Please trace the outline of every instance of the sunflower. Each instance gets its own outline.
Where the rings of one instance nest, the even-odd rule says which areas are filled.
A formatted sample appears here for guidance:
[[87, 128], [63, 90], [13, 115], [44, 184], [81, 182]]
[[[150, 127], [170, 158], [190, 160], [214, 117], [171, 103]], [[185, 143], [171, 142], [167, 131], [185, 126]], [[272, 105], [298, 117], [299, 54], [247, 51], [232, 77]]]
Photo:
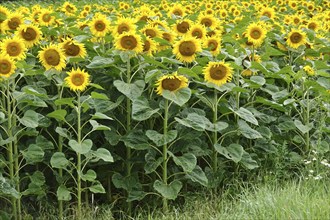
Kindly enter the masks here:
[[23, 24], [22, 26], [21, 24], [17, 30], [16, 35], [23, 40], [27, 48], [31, 48], [34, 45], [38, 44], [42, 37], [42, 33], [40, 29], [36, 26], [31, 24]]
[[57, 45], [51, 44], [46, 47], [45, 47], [41, 49], [43, 50], [39, 51], [38, 56], [42, 64], [45, 68], [47, 70], [54, 68], [59, 71], [66, 67], [65, 58], [65, 56], [63, 52], [59, 46]]
[[276, 44], [278, 48], [279, 49], [283, 51], [287, 51], [288, 49], [285, 47], [286, 46], [281, 43], [277, 41], [276, 40]]
[[7, 19], [4, 23], [5, 23], [5, 29], [8, 30], [16, 30], [22, 23], [23, 25], [23, 16], [19, 13], [15, 12], [17, 13], [13, 13], [9, 14], [8, 18]]
[[155, 27], [149, 24], [150, 25], [146, 25], [143, 29], [140, 30], [144, 35], [149, 37], [152, 38], [158, 37], [159, 39], [162, 35], [162, 31], [159, 30], [158, 27]]
[[294, 29], [289, 32], [286, 42], [289, 47], [296, 49], [300, 46], [305, 44], [306, 42], [306, 34], [300, 30]]
[[168, 17], [170, 17], [171, 19], [172, 15], [177, 16], [184, 17], [185, 15], [184, 7], [180, 4], [177, 4], [177, 3], [173, 5], [172, 8], [171, 7], [168, 13]]
[[79, 13], [79, 18], [83, 19], [87, 17], [89, 13], [90, 12], [84, 10]]
[[308, 22], [306, 26], [307, 28], [314, 31], [318, 31], [318, 30], [320, 27], [321, 26], [319, 22], [315, 20], [312, 20], [308, 21]]
[[0, 24], [4, 21], [5, 21], [9, 14], [10, 14], [9, 10], [5, 7], [0, 5]]
[[70, 3], [67, 1], [63, 3], [62, 7], [62, 11], [68, 16], [73, 16], [77, 10], [76, 6], [75, 5]]
[[198, 17], [198, 22], [202, 25], [208, 28], [213, 29], [217, 28], [218, 26], [218, 22], [216, 18], [212, 15], [210, 15], [200, 14]]
[[256, 75], [256, 72], [254, 72], [249, 69], [246, 69], [242, 71], [241, 74], [241, 75], [246, 77], [254, 75]]
[[192, 25], [187, 33], [188, 35], [196, 38], [199, 39], [203, 40], [206, 36], [207, 33], [205, 27], [200, 24], [195, 24], [193, 25]]
[[204, 47], [209, 49], [212, 55], [215, 56], [219, 54], [220, 53], [221, 39], [219, 37], [215, 36], [214, 37], [210, 37], [206, 38], [206, 39], [203, 43], [203, 45]]
[[303, 67], [303, 70], [310, 76], [314, 76], [315, 75], [315, 71], [314, 70], [310, 65], [307, 65]]
[[173, 49], [173, 54], [175, 54], [178, 60], [189, 63], [194, 61], [197, 52], [201, 52], [202, 51], [201, 47], [200, 42], [199, 40], [193, 37], [188, 37], [190, 36], [186, 37], [185, 37], [175, 43]]
[[77, 41], [70, 38], [66, 38], [61, 44], [61, 48], [62, 48], [64, 52], [66, 57], [79, 57], [83, 58], [86, 57], [87, 54], [86, 51], [84, 44], [80, 43]]
[[38, 21], [41, 26], [50, 26], [54, 23], [55, 19], [55, 17], [50, 15], [53, 13], [52, 11], [47, 9], [43, 9], [38, 15]]
[[80, 92], [84, 91], [89, 84], [90, 82], [90, 76], [87, 71], [86, 73], [84, 70], [80, 70], [79, 66], [77, 69], [73, 69], [69, 72], [67, 72], [68, 76], [65, 79], [66, 84], [69, 86], [70, 90], [75, 91], [80, 91]]
[[192, 22], [190, 20], [186, 19], [178, 21], [177, 22], [174, 26], [174, 29], [177, 34], [182, 35], [186, 34], [191, 26], [192, 24]]
[[223, 9], [222, 8], [219, 12], [219, 16], [220, 18], [225, 20], [228, 16], [228, 14], [227, 10]]
[[248, 40], [248, 42], [252, 43], [255, 47], [260, 47], [263, 42], [266, 36], [266, 31], [261, 23], [251, 23], [247, 28], [246, 32], [246, 36]]
[[134, 31], [136, 30], [136, 25], [134, 24], [134, 20], [131, 18], [119, 17], [121, 18], [118, 18], [116, 23], [112, 31], [113, 35], [116, 36], [121, 34], [125, 32]]
[[3, 40], [0, 46], [2, 53], [9, 55], [12, 59], [16, 60], [20, 60], [25, 59], [27, 49], [22, 39], [18, 38], [19, 37], [16, 37], [12, 38], [8, 38]]
[[227, 64], [223, 62], [209, 62], [203, 72], [205, 81], [212, 83], [218, 86], [220, 86], [230, 81], [231, 81], [233, 71], [229, 64]]
[[0, 76], [8, 77], [14, 73], [16, 68], [15, 62], [13, 61], [9, 55], [5, 54], [0, 54]]
[[152, 56], [153, 53], [157, 51], [158, 44], [151, 38], [150, 37], [146, 37], [145, 41], [144, 39], [143, 48], [143, 53], [145, 53], [150, 56]]
[[260, 16], [265, 16], [273, 20], [274, 20], [275, 16], [275, 10], [273, 8], [269, 7], [265, 7], [263, 8], [262, 8], [260, 12]]
[[137, 53], [139, 53], [143, 51], [143, 45], [141, 37], [134, 32], [130, 31], [132, 32], [125, 32], [115, 38], [115, 48], [119, 50], [130, 51], [134, 51]]
[[104, 15], [99, 14], [93, 18], [89, 25], [90, 27], [90, 29], [93, 35], [97, 37], [105, 37], [105, 36], [108, 32], [110, 29], [110, 23]]
[[157, 86], [157, 87], [156, 91], [158, 95], [162, 95], [164, 90], [168, 90], [172, 92], [175, 92], [182, 88], [184, 88], [188, 87], [188, 80], [185, 76], [179, 75], [178, 76], [177, 72], [172, 73], [174, 74], [169, 74], [165, 75], [158, 79], [155, 85]]

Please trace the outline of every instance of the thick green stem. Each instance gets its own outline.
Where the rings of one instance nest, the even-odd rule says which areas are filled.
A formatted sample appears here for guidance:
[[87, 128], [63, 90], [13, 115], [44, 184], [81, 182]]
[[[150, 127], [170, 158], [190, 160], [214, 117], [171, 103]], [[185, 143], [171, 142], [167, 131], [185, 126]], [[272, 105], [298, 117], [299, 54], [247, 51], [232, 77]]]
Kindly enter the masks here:
[[[61, 200], [60, 199], [58, 205], [59, 205], [58, 209], [59, 207], [59, 219], [62, 220], [64, 216], [63, 215], [63, 201]], [[62, 152], [63, 150], [63, 138], [60, 134], [58, 137], [58, 152]], [[64, 180], [63, 179], [63, 170], [61, 169], [59, 169], [59, 173], [60, 181]], [[62, 90], [58, 89], [59, 99], [63, 98], [62, 97]], [[62, 122], [59, 122], [59, 126], [61, 129], [62, 125]], [[57, 109], [60, 110], [62, 107], [60, 104]]]
[[[166, 186], [167, 184], [167, 178], [168, 180], [167, 173], [167, 144], [164, 144], [163, 147], [163, 175], [162, 173], [163, 182]], [[164, 110], [164, 114], [163, 129], [164, 137], [166, 137], [168, 129], [168, 111], [169, 107], [168, 105], [168, 101], [166, 98], [165, 103]], [[163, 211], [166, 212], [168, 211], [168, 201], [164, 196], [163, 201]]]
[[[306, 95], [306, 104], [305, 121], [305, 126], [308, 126], [310, 121], [310, 104], [309, 95], [309, 91], [307, 88]], [[306, 147], [306, 153], [309, 153], [310, 147], [310, 135], [309, 130], [308, 130], [305, 135]]]
[[[126, 107], [127, 111], [126, 118], [126, 128], [128, 134], [131, 130], [131, 101], [128, 97], [126, 100]], [[131, 174], [131, 165], [132, 167], [131, 160], [131, 148], [127, 147], [126, 148], [126, 166], [127, 176], [130, 176]], [[127, 83], [130, 83], [131, 81], [131, 73], [130, 62], [130, 58], [127, 62]], [[129, 216], [131, 216], [132, 208], [132, 203], [130, 202], [128, 202], [128, 212]]]
[[[10, 87], [9, 81], [8, 79], [7, 88], [7, 106], [8, 130], [8, 138], [12, 138], [13, 137], [13, 133], [12, 131], [13, 127], [12, 122], [12, 104], [11, 100]], [[16, 184], [15, 176], [14, 157], [13, 142], [9, 142], [11, 143], [8, 143], [7, 153], [8, 155], [9, 169], [10, 180]], [[16, 198], [12, 197], [11, 200], [12, 204], [12, 208], [13, 218], [16, 220], [18, 219], [17, 200]]]
[[[81, 188], [81, 154], [79, 153], [77, 153], [77, 194], [78, 204], [77, 202], [78, 208], [77, 218], [80, 220], [81, 218], [82, 207], [80, 206], [82, 205], [81, 200], [82, 189]], [[78, 91], [78, 95], [77, 118], [77, 141], [80, 145], [81, 143], [81, 106], [80, 95], [80, 91]]]
[[[217, 131], [214, 131], [213, 134], [212, 151], [213, 149], [212, 162], [212, 167], [214, 172], [218, 171], [217, 170], [218, 163], [217, 160], [217, 151], [215, 149], [214, 145], [217, 144], [217, 138], [218, 140]], [[217, 122], [218, 118], [217, 116], [218, 112], [218, 98], [217, 91], [218, 90], [214, 89], [214, 98], [213, 115], [213, 124], [215, 124]]]

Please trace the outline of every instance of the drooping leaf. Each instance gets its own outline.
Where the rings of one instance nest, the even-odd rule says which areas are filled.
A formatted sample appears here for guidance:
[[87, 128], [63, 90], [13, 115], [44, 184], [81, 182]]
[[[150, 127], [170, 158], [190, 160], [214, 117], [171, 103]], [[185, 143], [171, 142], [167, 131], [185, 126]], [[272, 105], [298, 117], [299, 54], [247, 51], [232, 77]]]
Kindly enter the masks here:
[[241, 118], [253, 124], [258, 125], [258, 121], [257, 120], [254, 116], [248, 109], [241, 107], [239, 109], [235, 111], [234, 109], [234, 113], [238, 115]]
[[86, 139], [81, 143], [79, 143], [75, 140], [71, 140], [69, 141], [69, 145], [76, 153], [85, 154], [89, 152], [91, 150], [93, 143], [90, 139]]
[[147, 154], [145, 156], [145, 160], [144, 169], [146, 174], [149, 174], [155, 171], [161, 164], [163, 160], [162, 157], [156, 158], [156, 154], [155, 150], [151, 149], [153, 150], [149, 150]]
[[35, 144], [30, 144], [28, 148], [26, 150], [22, 151], [22, 154], [24, 158], [28, 164], [34, 164], [43, 161], [43, 158], [45, 153], [41, 147]]
[[168, 143], [172, 142], [177, 136], [177, 131], [175, 130], [168, 131], [166, 135], [161, 134], [156, 131], [152, 130], [147, 130], [146, 133], [147, 137], [154, 142], [157, 146], [161, 146]]
[[105, 68], [113, 65], [114, 63], [114, 59], [112, 58], [108, 58], [97, 56], [95, 56], [91, 62], [91, 63], [86, 66], [87, 68], [92, 69], [96, 69]]
[[191, 90], [188, 88], [183, 88], [176, 91], [172, 92], [168, 90], [163, 90], [162, 96], [167, 99], [174, 102], [175, 103], [180, 106], [182, 106], [187, 102], [188, 102], [191, 96]]
[[108, 152], [110, 151], [104, 148], [98, 148], [97, 150], [93, 152], [94, 156], [96, 156], [96, 157], [101, 159], [106, 162], [112, 162], [114, 161], [112, 156], [110, 152]]
[[96, 179], [97, 175], [95, 171], [91, 169], [89, 169], [85, 174], [81, 174], [81, 176], [82, 180], [87, 181], [88, 181], [92, 182]]
[[188, 173], [194, 171], [192, 170], [196, 167], [197, 161], [197, 159], [195, 155], [191, 153], [186, 153], [181, 156], [176, 156], [172, 155], [174, 161], [177, 165], [182, 167], [184, 171]]
[[21, 118], [18, 118], [19, 122], [25, 126], [30, 128], [34, 128], [38, 127], [39, 123], [38, 125], [38, 115], [35, 111], [31, 110], [27, 110], [24, 114], [25, 115]]
[[193, 171], [186, 174], [186, 176], [194, 182], [196, 182], [206, 187], [208, 186], [208, 180], [204, 172], [201, 168], [201, 167], [197, 165], [193, 170]]
[[251, 155], [245, 151], [244, 150], [241, 161], [239, 162], [241, 163], [248, 169], [254, 169], [258, 167], [259, 167], [257, 162], [256, 161], [252, 159]]
[[138, 150], [143, 150], [148, 149], [150, 148], [150, 144], [148, 143], [148, 139], [147, 137], [142, 130], [131, 130], [128, 134], [121, 138], [121, 139], [125, 144], [127, 147]]
[[127, 97], [133, 101], [136, 99], [141, 95], [143, 91], [145, 86], [145, 82], [142, 80], [138, 80], [133, 83], [127, 83], [120, 80], [115, 80], [114, 83], [114, 85], [117, 89], [119, 91]]
[[66, 168], [66, 167], [69, 163], [69, 162], [66, 158], [64, 153], [60, 152], [55, 152], [52, 156], [50, 162], [50, 163], [53, 168], [57, 168], [61, 169]]
[[169, 199], [170, 200], [175, 200], [177, 197], [182, 187], [182, 183], [178, 180], [175, 180], [170, 183], [171, 184], [166, 184], [158, 180], [156, 180], [153, 185], [154, 189], [158, 192], [165, 198]]
[[106, 193], [105, 189], [104, 188], [100, 182], [99, 181], [95, 181], [93, 185], [89, 187], [89, 190], [94, 193]]
[[54, 118], [60, 121], [65, 121], [65, 117], [67, 113], [67, 111], [63, 109], [60, 109], [56, 110], [48, 114], [47, 113], [47, 117]]
[[134, 120], [141, 121], [147, 120], [149, 118], [154, 114], [159, 111], [159, 108], [153, 109], [150, 106], [148, 100], [144, 97], [142, 96], [138, 98], [132, 103], [132, 117]]
[[242, 146], [238, 144], [231, 144], [227, 147], [224, 147], [219, 144], [215, 144], [214, 146], [217, 152], [226, 157], [226, 158], [231, 160], [237, 163], [242, 159], [242, 156], [244, 152], [244, 150]]
[[295, 126], [304, 134], [305, 134], [312, 129], [312, 126], [302, 124], [302, 123], [301, 121], [296, 119], [294, 122]]
[[246, 122], [242, 120], [238, 120], [239, 131], [243, 134], [242, 135], [246, 137], [246, 138], [253, 139], [262, 138], [262, 135], [257, 131], [251, 128]]
[[66, 186], [62, 185], [60, 185], [57, 190], [57, 199], [60, 201], [70, 201], [72, 199], [71, 194], [71, 193], [67, 188]]

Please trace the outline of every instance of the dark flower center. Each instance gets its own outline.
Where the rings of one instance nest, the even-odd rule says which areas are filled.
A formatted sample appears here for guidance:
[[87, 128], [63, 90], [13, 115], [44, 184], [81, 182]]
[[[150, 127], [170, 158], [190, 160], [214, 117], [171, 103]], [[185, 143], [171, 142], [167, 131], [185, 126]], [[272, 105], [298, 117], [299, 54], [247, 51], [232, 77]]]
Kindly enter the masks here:
[[196, 47], [194, 43], [190, 41], [186, 41], [182, 42], [179, 46], [179, 52], [184, 56], [192, 56], [196, 51]]

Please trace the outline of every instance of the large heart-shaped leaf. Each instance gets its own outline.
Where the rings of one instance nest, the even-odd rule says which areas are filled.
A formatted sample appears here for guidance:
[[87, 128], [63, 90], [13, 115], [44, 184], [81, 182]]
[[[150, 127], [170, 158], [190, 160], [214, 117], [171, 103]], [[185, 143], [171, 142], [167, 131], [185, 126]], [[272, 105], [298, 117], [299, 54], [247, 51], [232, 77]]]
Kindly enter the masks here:
[[174, 102], [175, 103], [180, 106], [182, 106], [187, 102], [188, 102], [191, 96], [191, 90], [188, 88], [183, 88], [173, 92], [172, 91], [166, 90], [163, 91], [162, 96], [167, 99]]
[[175, 130], [168, 131], [166, 135], [161, 134], [156, 131], [152, 130], [147, 130], [146, 133], [147, 137], [154, 142], [157, 146], [161, 146], [168, 143], [172, 142], [177, 136], [177, 131]]
[[110, 152], [107, 149], [103, 148], [98, 148], [97, 150], [92, 153], [96, 156], [96, 157], [101, 159], [105, 161], [106, 162], [112, 162], [114, 161], [112, 156]]
[[117, 89], [119, 91], [127, 97], [133, 101], [139, 97], [142, 93], [144, 89], [145, 85], [145, 82], [142, 80], [137, 80], [136, 82], [132, 83], [126, 83], [120, 80], [115, 80], [114, 83], [114, 85]]
[[18, 118], [19, 122], [25, 126], [30, 128], [34, 128], [38, 127], [38, 115], [35, 111], [31, 110], [27, 110], [24, 114], [24, 115], [22, 118]]
[[60, 185], [57, 190], [57, 199], [60, 201], [70, 201], [72, 197], [71, 198], [71, 193], [67, 188], [66, 186], [62, 185]]
[[195, 155], [191, 153], [186, 153], [181, 156], [176, 156], [172, 155], [174, 161], [177, 165], [182, 167], [185, 172], [192, 172], [194, 168], [195, 168], [197, 163], [197, 159]]
[[244, 152], [244, 150], [242, 146], [238, 144], [231, 144], [227, 147], [224, 147], [219, 144], [215, 144], [214, 146], [217, 152], [221, 153], [220, 154], [233, 161], [236, 163], [240, 161]]
[[87, 139], [85, 140], [81, 143], [79, 143], [75, 140], [71, 140], [69, 141], [69, 145], [76, 153], [85, 154], [89, 152], [91, 150], [93, 143], [90, 139]]
[[246, 137], [247, 138], [251, 139], [255, 139], [262, 138], [262, 135], [257, 131], [251, 128], [246, 122], [242, 120], [238, 120], [239, 131], [243, 134], [242, 135]]
[[132, 103], [132, 118], [135, 120], [139, 121], [143, 121], [149, 118], [159, 110], [159, 108], [153, 109], [149, 106], [149, 102], [148, 101], [145, 97], [142, 96], [138, 98]]
[[50, 162], [50, 163], [53, 168], [57, 168], [61, 169], [66, 168], [66, 167], [69, 163], [69, 162], [66, 158], [64, 153], [60, 152], [55, 152], [52, 156]]
[[156, 180], [153, 185], [154, 189], [158, 192], [165, 198], [171, 200], [173, 200], [177, 198], [178, 194], [180, 191], [182, 187], [182, 183], [180, 181], [176, 180], [175, 180], [169, 184], [166, 184], [158, 180]]

